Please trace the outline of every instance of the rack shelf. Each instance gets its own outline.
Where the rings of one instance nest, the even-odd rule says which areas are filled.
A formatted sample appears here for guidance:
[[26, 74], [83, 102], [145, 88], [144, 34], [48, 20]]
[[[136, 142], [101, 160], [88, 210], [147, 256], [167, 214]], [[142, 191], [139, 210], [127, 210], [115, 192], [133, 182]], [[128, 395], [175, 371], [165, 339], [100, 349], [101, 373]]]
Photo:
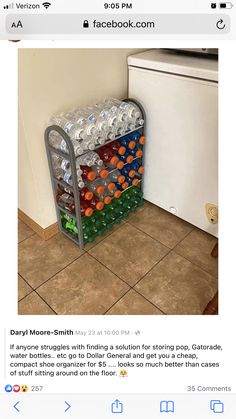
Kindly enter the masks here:
[[[97, 235], [101, 235], [106, 229], [111, 227], [115, 222], [121, 221], [121, 217], [126, 217], [129, 212], [135, 210], [138, 206], [142, 204], [142, 175], [136, 186], [130, 185], [121, 192], [120, 198], [112, 198], [111, 203], [105, 205], [102, 211], [96, 209], [91, 217], [81, 216], [80, 193], [80, 189], [78, 185], [76, 161], [77, 158], [84, 155], [91, 150], [87, 150], [79, 156], [75, 156], [73, 143], [67, 133], [60, 127], [56, 125], [51, 125], [45, 131], [45, 142], [53, 192], [56, 211], [59, 228], [62, 233], [77, 244], [83, 249], [85, 241], [91, 242]], [[57, 155], [70, 162], [71, 184], [59, 179], [55, 175], [55, 169], [53, 165], [53, 156]], [[75, 213], [61, 206], [56, 200], [59, 186], [65, 191], [70, 191], [74, 199]], [[137, 127], [121, 136], [117, 136], [114, 140], [107, 140], [104, 145], [98, 144], [93, 151], [96, 151], [122, 138], [135, 132], [139, 132], [141, 136], [144, 135], [144, 126]], [[53, 146], [50, 141], [50, 135], [54, 130], [65, 142], [68, 153], [61, 150]], [[144, 112], [140, 104], [133, 100], [129, 99], [126, 101], [139, 105], [144, 120]], [[98, 178], [92, 181], [85, 180], [85, 188], [98, 180]], [[135, 157], [132, 162], [134, 162], [139, 159], [142, 165], [143, 155], [139, 158]], [[107, 168], [110, 174], [118, 168]], [[95, 226], [100, 225], [100, 230]], [[143, 144], [141, 147], [143, 152]], [[125, 163], [124, 166], [130, 163]]]

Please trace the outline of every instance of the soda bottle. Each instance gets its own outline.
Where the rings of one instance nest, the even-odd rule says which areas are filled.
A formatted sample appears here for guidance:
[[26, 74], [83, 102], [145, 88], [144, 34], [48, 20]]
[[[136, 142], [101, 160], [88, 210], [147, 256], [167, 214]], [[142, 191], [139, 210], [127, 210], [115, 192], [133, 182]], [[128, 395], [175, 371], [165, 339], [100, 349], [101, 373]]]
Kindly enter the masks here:
[[82, 200], [86, 200], [91, 201], [91, 200], [93, 197], [93, 192], [91, 191], [86, 187], [84, 187], [84, 188], [80, 190], [80, 197]]
[[57, 202], [60, 206], [73, 213], [75, 213], [75, 209], [74, 200], [71, 195], [67, 194], [68, 193], [64, 193], [55, 199], [57, 199]]
[[139, 149], [136, 145], [134, 149], [130, 150], [130, 154], [134, 157], [132, 158], [141, 158], [143, 154], [143, 152], [140, 148]]
[[144, 165], [143, 167], [142, 163], [140, 159], [138, 159], [134, 161], [133, 160], [132, 167], [135, 171], [136, 172], [140, 175], [142, 175], [144, 172]]
[[104, 203], [102, 202], [102, 198], [103, 197], [99, 198], [95, 196], [90, 200], [89, 204], [92, 209], [97, 210], [102, 210], [104, 207]]
[[107, 146], [103, 147], [98, 150], [98, 153], [102, 161], [106, 164], [111, 164], [109, 165], [114, 166], [116, 165], [118, 161], [118, 157], [113, 154], [115, 154], [111, 147]]
[[96, 172], [90, 168], [91, 167], [85, 165], [81, 165], [80, 168], [82, 171], [82, 175], [81, 173], [82, 179], [91, 181], [95, 180], [96, 176]]
[[92, 167], [94, 172], [96, 176], [94, 177], [98, 176], [102, 178], [103, 179], [105, 179], [108, 175], [109, 174], [108, 169], [107, 171], [104, 165], [100, 166], [96, 165]]
[[139, 184], [140, 180], [141, 179], [135, 178], [133, 179], [132, 180], [132, 184], [133, 186], [137, 186]]
[[121, 156], [119, 155], [124, 155], [126, 151], [126, 147], [120, 144], [120, 141], [116, 140], [109, 144], [109, 145], [112, 150], [113, 152], [114, 150], [114, 154], [118, 155]]
[[109, 194], [108, 192], [104, 192], [100, 197], [100, 199], [105, 203], [103, 204], [109, 205], [112, 199], [112, 198]]
[[93, 210], [90, 205], [90, 202], [81, 200], [80, 205], [81, 210], [81, 214], [82, 216], [91, 217], [93, 213]]
[[145, 137], [141, 135], [138, 131], [133, 132], [131, 135], [130, 133], [132, 140], [134, 140], [136, 144], [138, 144], [143, 145], [145, 142]]
[[111, 181], [110, 176], [106, 177], [105, 179], [101, 179], [100, 182], [99, 182], [101, 186], [103, 186], [104, 189], [109, 189], [107, 190], [112, 191], [115, 187], [115, 186], [114, 182]]
[[120, 144], [124, 146], [125, 147], [127, 148], [125, 149], [131, 149], [131, 150], [135, 148], [136, 144], [134, 140], [132, 139], [131, 135], [127, 135], [119, 139]]
[[123, 183], [125, 180], [125, 176], [121, 174], [121, 171], [117, 169], [117, 170], [111, 172], [109, 176], [110, 180], [113, 182]]
[[98, 196], [103, 194], [104, 190], [104, 187], [101, 185], [100, 180], [100, 179], [95, 180], [97, 181], [91, 183], [91, 184], [88, 185], [88, 189], [93, 193]]
[[128, 188], [129, 186], [128, 182], [126, 181], [122, 183], [117, 182], [116, 184], [116, 188], [121, 191], [122, 191]]
[[124, 162], [122, 163], [124, 164], [128, 163], [132, 163], [132, 162], [134, 158], [132, 154], [130, 153], [134, 150], [128, 150], [124, 155], [120, 156], [120, 161]]
[[135, 175], [135, 170], [133, 168], [132, 164], [126, 164], [122, 170], [121, 169], [121, 174], [130, 178], [133, 178]]
[[[116, 165], [116, 168], [120, 170], [123, 168], [125, 163], [123, 162], [125, 161], [119, 160]], [[121, 157], [123, 157], [122, 155]]]

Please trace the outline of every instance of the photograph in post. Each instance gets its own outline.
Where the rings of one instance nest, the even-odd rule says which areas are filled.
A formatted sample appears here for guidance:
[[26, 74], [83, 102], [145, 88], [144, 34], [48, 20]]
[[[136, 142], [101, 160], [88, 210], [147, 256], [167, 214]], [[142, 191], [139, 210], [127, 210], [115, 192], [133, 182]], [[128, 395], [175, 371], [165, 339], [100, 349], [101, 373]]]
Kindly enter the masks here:
[[218, 314], [218, 63], [218, 50], [212, 48], [134, 49], [18, 48], [19, 148], [18, 225], [18, 315], [189, 315]]

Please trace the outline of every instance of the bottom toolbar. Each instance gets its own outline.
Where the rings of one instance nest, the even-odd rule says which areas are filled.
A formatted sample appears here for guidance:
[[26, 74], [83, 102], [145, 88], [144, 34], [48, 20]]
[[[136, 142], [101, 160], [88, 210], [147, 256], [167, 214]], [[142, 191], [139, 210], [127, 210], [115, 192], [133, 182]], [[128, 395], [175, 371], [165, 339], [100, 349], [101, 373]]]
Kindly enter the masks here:
[[105, 419], [117, 417], [131, 419], [142, 419], [147, 416], [150, 419], [163, 418], [167, 415], [176, 419], [185, 419], [214, 418], [216, 414], [221, 414], [222, 418], [229, 419], [236, 417], [236, 394], [220, 394], [218, 393], [186, 395], [174, 394], [152, 394], [148, 395], [136, 394], [105, 394], [101, 395], [87, 394], [45, 395], [35, 395], [31, 393], [9, 393], [0, 396], [1, 400], [0, 407], [2, 417], [10, 419], [16, 415], [25, 419], [32, 418], [36, 419], [56, 417], [58, 419], [64, 418], [66, 414], [69, 418], [78, 418], [89, 419], [93, 418], [100, 419]]

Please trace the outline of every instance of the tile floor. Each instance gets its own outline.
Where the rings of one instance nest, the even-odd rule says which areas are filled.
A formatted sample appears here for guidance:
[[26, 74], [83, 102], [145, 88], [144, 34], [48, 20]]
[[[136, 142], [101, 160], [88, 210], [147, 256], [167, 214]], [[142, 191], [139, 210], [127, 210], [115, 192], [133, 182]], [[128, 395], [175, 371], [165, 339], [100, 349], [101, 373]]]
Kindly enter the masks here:
[[200, 314], [217, 290], [217, 260], [211, 257], [210, 253], [216, 242], [215, 238], [152, 204], [146, 202], [145, 205], [110, 232], [85, 247], [85, 251], [80, 251], [79, 247], [60, 233], [46, 242], [42, 240], [27, 226], [19, 220], [19, 268], [18, 283], [19, 315], [90, 314], [129, 315]]

